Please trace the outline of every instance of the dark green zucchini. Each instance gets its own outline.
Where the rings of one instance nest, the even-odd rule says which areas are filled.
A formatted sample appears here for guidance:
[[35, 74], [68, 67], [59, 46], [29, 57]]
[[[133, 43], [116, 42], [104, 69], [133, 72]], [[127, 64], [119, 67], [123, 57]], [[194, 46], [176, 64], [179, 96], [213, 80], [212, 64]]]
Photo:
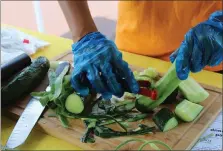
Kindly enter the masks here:
[[154, 122], [160, 130], [164, 132], [169, 130], [172, 129], [178, 125], [178, 122], [173, 113], [170, 109], [166, 108], [163, 108], [153, 116], [153, 120]]
[[50, 65], [49, 66], [49, 61], [47, 58], [43, 57], [38, 57], [31, 65], [27, 67], [20, 73], [11, 79], [6, 85], [1, 88], [2, 104], [3, 105], [7, 105], [12, 103], [16, 101], [22, 97], [23, 96], [32, 92], [34, 88], [36, 88], [45, 77], [49, 69]]

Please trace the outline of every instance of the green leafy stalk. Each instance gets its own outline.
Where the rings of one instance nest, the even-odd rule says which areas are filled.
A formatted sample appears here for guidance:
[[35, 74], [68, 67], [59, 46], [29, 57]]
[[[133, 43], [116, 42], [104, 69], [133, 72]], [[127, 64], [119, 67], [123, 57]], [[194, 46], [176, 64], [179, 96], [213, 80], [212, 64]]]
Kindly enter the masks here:
[[66, 117], [62, 115], [59, 115], [59, 119], [61, 122], [63, 127], [68, 128], [69, 124], [69, 123]]
[[96, 127], [96, 124], [97, 120], [93, 119], [84, 119], [84, 121], [83, 121], [87, 127], [87, 129], [84, 135], [82, 136], [81, 141], [81, 142], [86, 143], [94, 143], [95, 141], [94, 135], [93, 135], [95, 127]]
[[54, 92], [54, 83], [56, 80], [57, 79], [56, 74], [51, 68], [48, 73], [49, 84], [51, 88], [51, 91]]
[[50, 92], [42, 91], [44, 92], [32, 92], [30, 95], [34, 97], [42, 97], [50, 94]]
[[123, 124], [118, 121], [113, 117], [109, 115], [106, 115], [115, 121], [119, 126], [120, 124], [120, 128], [121, 126], [127, 133], [127, 130], [125, 126], [123, 125], [121, 125]]
[[53, 98], [50, 100], [53, 100], [57, 98], [58, 96], [59, 98], [60, 93], [61, 95], [62, 89], [63, 79], [67, 72], [68, 72], [69, 68], [67, 65], [62, 72], [56, 79], [54, 83], [55, 90]]
[[117, 131], [113, 130], [110, 128], [102, 126], [97, 126], [95, 129], [95, 135], [96, 135], [103, 138], [110, 138], [124, 136], [139, 135], [141, 135], [151, 133], [155, 130], [155, 127], [149, 127], [145, 125], [140, 124], [138, 128], [134, 130], [126, 132]]

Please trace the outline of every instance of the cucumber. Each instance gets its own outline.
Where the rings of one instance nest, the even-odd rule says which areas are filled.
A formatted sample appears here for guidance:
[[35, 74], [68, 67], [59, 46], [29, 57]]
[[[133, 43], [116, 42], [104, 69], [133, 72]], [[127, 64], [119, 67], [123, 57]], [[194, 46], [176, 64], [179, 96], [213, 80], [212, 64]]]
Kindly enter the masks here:
[[137, 76], [134, 78], [138, 81], [149, 81], [151, 84], [151, 86], [152, 88], [155, 83], [155, 81], [151, 78], [145, 75], [140, 75], [138, 76]]
[[197, 83], [193, 78], [189, 77], [188, 78], [188, 79], [184, 81], [183, 81], [179, 84], [179, 88], [181, 92], [188, 101], [195, 103], [199, 103], [203, 101], [208, 98], [209, 94], [206, 90]]
[[136, 100], [135, 105], [136, 109], [141, 112], [143, 113], [147, 113], [151, 112], [151, 109], [148, 107], [155, 101], [150, 98], [142, 95], [139, 95]]
[[177, 100], [177, 99], [179, 88], [176, 88], [165, 100], [163, 103], [164, 104], [172, 104], [176, 102]]
[[148, 106], [148, 108], [153, 109], [155, 108], [164, 102], [167, 97], [171, 95], [172, 92], [178, 87], [181, 82], [181, 81], [177, 76], [175, 65], [175, 62], [174, 62], [166, 74], [155, 84], [155, 88], [158, 93], [158, 99], [153, 102], [153, 103]]
[[84, 104], [82, 100], [78, 95], [73, 93], [74, 94], [70, 94], [67, 98], [65, 102], [65, 107], [67, 110], [68, 111], [75, 114], [80, 114], [84, 109]]
[[178, 122], [174, 115], [174, 113], [169, 109], [167, 108], [163, 108], [153, 116], [153, 120], [154, 122], [160, 130], [164, 132], [174, 128], [178, 125]]
[[139, 73], [140, 76], [147, 76], [153, 79], [156, 79], [158, 76], [159, 75], [155, 68], [152, 68], [150, 67]]
[[50, 66], [49, 61], [47, 58], [43, 57], [38, 57], [31, 65], [27, 67], [21, 72], [10, 80], [9, 83], [1, 88], [2, 101], [2, 105], [7, 105], [12, 103], [16, 101], [25, 95], [28, 94], [33, 91], [33, 89], [37, 87], [45, 77], [46, 76]]
[[158, 96], [156, 100], [152, 100], [151, 98], [147, 97], [141, 97], [136, 100], [136, 109], [141, 112], [149, 112], [153, 110], [155, 108], [161, 104], [176, 90], [178, 86], [181, 82], [181, 81], [182, 80], [178, 79], [175, 67], [175, 62], [170, 68], [166, 74], [158, 81], [155, 83], [154, 88], [158, 93]]
[[178, 117], [184, 121], [189, 122], [193, 121], [200, 113], [203, 109], [203, 106], [202, 106], [198, 104], [193, 103], [185, 99], [182, 102], [177, 105], [175, 109], [175, 113]]

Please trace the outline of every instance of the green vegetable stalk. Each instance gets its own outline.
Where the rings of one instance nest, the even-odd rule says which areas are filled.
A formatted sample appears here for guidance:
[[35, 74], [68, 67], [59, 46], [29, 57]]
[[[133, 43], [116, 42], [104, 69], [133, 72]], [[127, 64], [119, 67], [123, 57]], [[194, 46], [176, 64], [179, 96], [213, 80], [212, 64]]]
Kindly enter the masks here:
[[149, 107], [151, 110], [155, 108], [164, 102], [167, 97], [176, 89], [181, 82], [181, 81], [177, 76], [175, 65], [175, 62], [174, 62], [166, 74], [155, 84], [155, 88], [158, 93], [158, 99], [154, 101], [149, 106]]

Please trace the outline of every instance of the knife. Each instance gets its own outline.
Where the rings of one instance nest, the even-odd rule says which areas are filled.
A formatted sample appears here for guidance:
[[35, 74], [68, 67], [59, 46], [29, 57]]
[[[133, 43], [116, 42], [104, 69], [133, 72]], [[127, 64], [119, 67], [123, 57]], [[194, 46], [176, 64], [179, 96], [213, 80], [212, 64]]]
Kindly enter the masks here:
[[[38, 120], [42, 113], [45, 108], [45, 106], [42, 106], [40, 102], [37, 98], [32, 97], [26, 107], [19, 119], [14, 128], [6, 144], [6, 149], [13, 149], [19, 146], [24, 143], [33, 128]], [[59, 76], [62, 71], [67, 67], [70, 69], [70, 63], [68, 62], [59, 62], [59, 64], [55, 72], [56, 72], [56, 76]], [[50, 86], [49, 85], [46, 89], [47, 92], [50, 88]]]

